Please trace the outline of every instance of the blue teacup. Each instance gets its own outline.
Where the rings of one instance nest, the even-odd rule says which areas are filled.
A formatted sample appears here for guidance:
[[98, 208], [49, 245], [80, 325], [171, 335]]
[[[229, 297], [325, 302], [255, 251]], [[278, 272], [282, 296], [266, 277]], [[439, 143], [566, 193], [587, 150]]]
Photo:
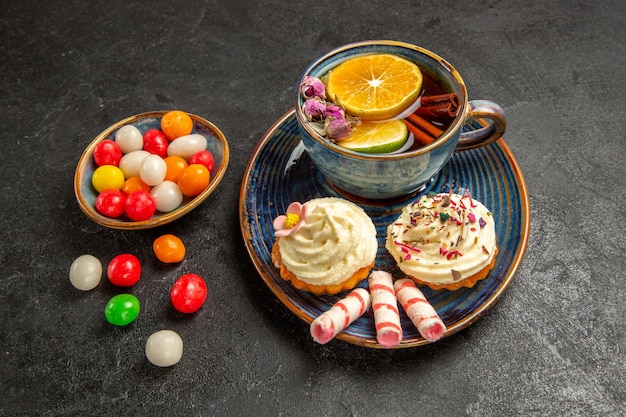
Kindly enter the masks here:
[[[321, 78], [330, 70], [347, 59], [362, 55], [385, 53], [398, 55], [416, 63], [424, 75], [433, 79], [449, 92], [456, 93], [459, 99], [458, 112], [450, 125], [438, 139], [427, 145], [414, 150], [396, 154], [367, 154], [352, 151], [334, 144], [318, 134], [307, 121], [302, 109], [303, 99], [298, 87], [296, 93], [296, 115], [303, 144], [314, 165], [332, 185], [354, 196], [366, 199], [390, 199], [409, 195], [423, 189], [438, 173], [451, 157], [454, 151], [461, 151], [489, 144], [501, 137], [507, 127], [504, 111], [497, 103], [484, 100], [469, 101], [465, 83], [454, 67], [437, 55], [420, 47], [396, 41], [379, 40], [353, 43], [338, 48], [319, 58], [308, 67], [299, 80], [299, 88], [306, 76]], [[476, 130], [463, 131], [463, 127], [476, 121], [482, 127]]]

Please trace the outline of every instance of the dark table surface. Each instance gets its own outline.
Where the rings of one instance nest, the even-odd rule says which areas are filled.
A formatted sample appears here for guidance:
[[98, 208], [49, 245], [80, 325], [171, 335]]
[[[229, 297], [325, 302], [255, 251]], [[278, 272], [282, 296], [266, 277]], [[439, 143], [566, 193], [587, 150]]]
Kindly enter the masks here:
[[[250, 415], [284, 416], [509, 415], [622, 415], [626, 407], [625, 189], [626, 39], [626, 1], [436, 1], [304, 2], [260, 1], [42, 2], [0, 1], [2, 184], [0, 227], [0, 415]], [[418, 44], [443, 56], [462, 73], [472, 97], [495, 100], [505, 108], [509, 127], [503, 138], [517, 159], [527, 184], [532, 215], [528, 249], [515, 280], [497, 304], [479, 320], [461, 332], [430, 345], [398, 350], [367, 349], [336, 340], [322, 347], [311, 340], [307, 324], [292, 314], [264, 284], [247, 253], [238, 222], [239, 190], [248, 160], [265, 131], [292, 106], [294, 85], [304, 68], [315, 58], [343, 44], [364, 39], [393, 39]], [[130, 115], [152, 110], [178, 108], [207, 118], [220, 127], [229, 140], [232, 161], [218, 190], [191, 214], [158, 229], [127, 231], [106, 229], [89, 220], [80, 210], [73, 192], [73, 171], [84, 147], [107, 126]], [[141, 316], [130, 327], [114, 328], [105, 321], [102, 308], [116, 289], [106, 282], [86, 294], [69, 285], [69, 265], [78, 256], [89, 252], [105, 262], [122, 252], [136, 253], [144, 262]], [[174, 313], [168, 303], [168, 287], [182, 271], [205, 275], [210, 292], [204, 308], [189, 318]], [[181, 334], [186, 346], [182, 361], [172, 368], [157, 368], [148, 362], [143, 351], [147, 336], [165, 327]], [[181, 264], [166, 269], [152, 258], [151, 241], [162, 233], [175, 233], [187, 242], [188, 256]]]

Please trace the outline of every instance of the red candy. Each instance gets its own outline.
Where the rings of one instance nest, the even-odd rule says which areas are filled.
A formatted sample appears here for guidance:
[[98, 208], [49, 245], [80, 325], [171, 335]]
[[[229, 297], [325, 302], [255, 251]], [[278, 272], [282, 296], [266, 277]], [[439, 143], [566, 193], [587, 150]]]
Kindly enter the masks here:
[[194, 164], [201, 164], [205, 166], [211, 173], [214, 167], [214, 158], [212, 154], [209, 150], [204, 150], [198, 152], [191, 156], [189, 160], [189, 165]]
[[107, 270], [108, 278], [112, 284], [119, 286], [128, 287], [134, 285], [139, 281], [141, 274], [141, 264], [138, 258], [131, 254], [120, 254], [112, 259], [109, 264]]
[[157, 129], [150, 129], [144, 133], [143, 138], [143, 149], [149, 153], [158, 155], [163, 158], [167, 157], [167, 150], [169, 143], [165, 135], [161, 130]]
[[128, 217], [134, 221], [142, 221], [149, 220], [154, 214], [156, 210], [156, 202], [149, 192], [142, 190], [137, 190], [129, 194], [126, 198], [125, 207], [125, 211]]
[[126, 196], [122, 191], [113, 189], [105, 189], [97, 197], [95, 203], [95, 207], [98, 213], [110, 218], [118, 218], [125, 213], [125, 208]]
[[122, 152], [117, 143], [112, 140], [106, 140], [102, 141], [95, 146], [93, 156], [95, 161], [98, 166], [109, 165], [119, 166], [119, 163], [122, 157]]
[[183, 313], [192, 313], [198, 310], [203, 304], [207, 295], [207, 288], [204, 279], [196, 274], [189, 273], [182, 276], [174, 283], [170, 293], [170, 298], [173, 305], [176, 310]]

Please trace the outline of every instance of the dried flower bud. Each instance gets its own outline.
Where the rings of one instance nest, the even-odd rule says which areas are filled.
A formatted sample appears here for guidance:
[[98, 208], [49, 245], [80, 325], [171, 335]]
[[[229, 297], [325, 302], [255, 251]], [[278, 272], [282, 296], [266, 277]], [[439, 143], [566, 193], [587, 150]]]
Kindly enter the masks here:
[[347, 121], [342, 118], [340, 119], [336, 119], [332, 120], [327, 124], [326, 128], [328, 137], [334, 139], [338, 139], [346, 137], [350, 134], [351, 130], [351, 124]]
[[307, 99], [303, 105], [303, 112], [309, 121], [317, 120], [321, 119], [322, 116], [327, 107], [325, 103], [317, 99]]
[[301, 85], [301, 91], [304, 97], [308, 99], [309, 98], [320, 97], [318, 98], [325, 99], [326, 97], [325, 90], [325, 86], [321, 80], [315, 77], [309, 76], [305, 76], [305, 77]]
[[339, 106], [330, 104], [332, 105], [328, 105], [323, 113], [323, 117], [325, 118], [340, 119], [345, 119], [345, 112], [343, 108]]

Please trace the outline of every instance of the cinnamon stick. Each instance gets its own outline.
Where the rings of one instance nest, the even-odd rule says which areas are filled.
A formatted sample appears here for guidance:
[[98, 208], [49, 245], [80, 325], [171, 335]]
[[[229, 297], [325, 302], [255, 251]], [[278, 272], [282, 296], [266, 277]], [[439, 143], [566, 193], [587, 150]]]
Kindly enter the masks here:
[[429, 96], [425, 96], [421, 97], [420, 101], [421, 105], [426, 106], [433, 105], [446, 104], [451, 103], [455, 107], [459, 107], [460, 103], [457, 93], [447, 93], [445, 94], [435, 95]]
[[455, 106], [451, 103], [444, 103], [440, 104], [434, 105], [429, 105], [425, 106], [423, 105], [416, 109], [415, 113], [421, 116], [427, 116], [439, 118], [442, 117], [455, 117], [458, 112], [458, 106]]
[[412, 123], [405, 119], [405, 123], [407, 126], [408, 130], [412, 133], [414, 137], [416, 142], [423, 146], [427, 145], [433, 142], [434, 138], [427, 133], [422, 130]]
[[435, 138], [438, 138], [444, 131], [432, 124], [415, 113], [411, 113], [407, 118], [407, 120], [429, 134]]

